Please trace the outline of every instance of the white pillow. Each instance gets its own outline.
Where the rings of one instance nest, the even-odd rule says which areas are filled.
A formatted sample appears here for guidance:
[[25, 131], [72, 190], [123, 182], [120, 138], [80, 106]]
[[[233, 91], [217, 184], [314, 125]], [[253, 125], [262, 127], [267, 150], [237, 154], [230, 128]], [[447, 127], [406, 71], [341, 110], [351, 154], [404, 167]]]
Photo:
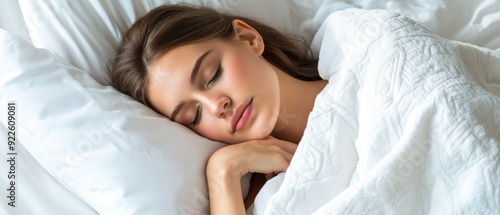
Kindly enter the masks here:
[[[129, 97], [117, 92], [114, 88], [100, 85], [85, 72], [70, 65], [44, 49], [37, 49], [26, 41], [0, 28], [0, 63], [4, 69], [0, 74], [0, 111], [7, 114], [7, 102], [16, 102], [17, 138], [41, 165], [57, 180], [101, 214], [199, 214], [208, 213], [207, 187], [204, 173], [206, 161], [211, 154], [224, 145], [200, 137], [187, 129], [164, 118]], [[7, 127], [7, 117], [1, 117], [1, 122]], [[244, 184], [249, 184], [247, 176]]]

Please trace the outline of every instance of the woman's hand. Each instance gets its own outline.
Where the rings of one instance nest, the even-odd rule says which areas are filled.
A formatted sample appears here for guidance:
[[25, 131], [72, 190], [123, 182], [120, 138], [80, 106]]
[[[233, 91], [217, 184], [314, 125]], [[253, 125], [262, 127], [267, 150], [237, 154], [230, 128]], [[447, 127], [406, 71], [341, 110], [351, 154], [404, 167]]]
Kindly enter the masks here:
[[262, 173], [270, 175], [276, 173], [286, 171], [298, 145], [269, 136], [263, 139], [247, 141], [237, 144], [224, 147], [215, 152], [209, 159], [206, 170], [209, 192], [211, 214], [245, 214], [246, 212], [243, 201], [240, 181], [241, 177], [250, 172]]
[[255, 173], [274, 174], [285, 171], [288, 167], [297, 147], [297, 144], [277, 139], [271, 136], [266, 137], [266, 138], [258, 140], [252, 140], [224, 147], [215, 152], [210, 158], [207, 165], [207, 175], [211, 175], [216, 174], [220, 176], [222, 174], [228, 174], [241, 177], [250, 172]]

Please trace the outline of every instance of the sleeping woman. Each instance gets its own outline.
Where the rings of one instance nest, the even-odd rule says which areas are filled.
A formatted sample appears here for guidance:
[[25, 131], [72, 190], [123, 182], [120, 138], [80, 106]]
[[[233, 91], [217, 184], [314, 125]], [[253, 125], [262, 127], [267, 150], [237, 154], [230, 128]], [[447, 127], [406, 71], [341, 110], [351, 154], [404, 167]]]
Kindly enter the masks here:
[[[167, 5], [156, 8], [137, 21], [124, 36], [110, 71], [114, 87], [148, 106], [173, 121], [184, 125], [203, 137], [229, 144], [214, 153], [210, 158], [206, 168], [206, 174], [208, 182], [211, 214], [243, 214], [266, 179], [286, 170], [302, 137], [310, 113], [317, 95], [327, 85], [327, 81], [321, 79], [317, 70], [317, 60], [312, 57], [310, 50], [303, 41], [298, 38], [285, 34], [252, 19], [220, 13], [210, 9], [179, 5]], [[262, 173], [254, 175], [247, 199], [243, 200], [240, 182], [241, 177], [248, 173]]]
[[[413, 21], [393, 11], [348, 9], [332, 13], [322, 24], [312, 43], [315, 48], [321, 47], [318, 60], [314, 59], [309, 48], [300, 40], [251, 19], [221, 13], [205, 8], [175, 5], [156, 8], [137, 21], [124, 36], [110, 71], [114, 87], [136, 99], [168, 118], [189, 128], [203, 137], [230, 144], [214, 152], [206, 165], [211, 214], [244, 214], [266, 180], [275, 174], [288, 170], [285, 179], [265, 207], [267, 213], [324, 214], [406, 214], [421, 210], [422, 214], [433, 213], [451, 214], [455, 213], [476, 214], [498, 210], [498, 191], [491, 188], [500, 187], [500, 72], [500, 55], [490, 50], [442, 38], [423, 28]], [[244, 201], [239, 180], [247, 173], [253, 173], [251, 189]]]

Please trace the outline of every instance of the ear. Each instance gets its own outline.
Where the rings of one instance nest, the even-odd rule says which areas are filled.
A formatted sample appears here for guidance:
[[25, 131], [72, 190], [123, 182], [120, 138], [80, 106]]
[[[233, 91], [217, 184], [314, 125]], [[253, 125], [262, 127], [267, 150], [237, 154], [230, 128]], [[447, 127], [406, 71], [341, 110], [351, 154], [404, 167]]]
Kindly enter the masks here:
[[234, 19], [232, 22], [232, 25], [235, 32], [235, 38], [240, 41], [245, 42], [247, 42], [252, 49], [257, 55], [261, 55], [263, 53], [264, 49], [264, 42], [260, 34], [253, 28], [249, 25], [243, 21], [238, 19]]

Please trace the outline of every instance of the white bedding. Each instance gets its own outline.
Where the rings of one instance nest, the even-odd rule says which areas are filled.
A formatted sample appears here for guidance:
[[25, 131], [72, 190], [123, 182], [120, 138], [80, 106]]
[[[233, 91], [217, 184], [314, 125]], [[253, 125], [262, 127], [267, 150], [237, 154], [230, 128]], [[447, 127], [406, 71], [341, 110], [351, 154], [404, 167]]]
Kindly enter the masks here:
[[327, 18], [313, 41], [313, 47], [320, 47], [319, 69], [323, 78], [329, 80], [327, 87], [318, 95], [302, 140], [287, 172], [274, 180], [284, 180], [278, 190], [275, 182], [267, 183], [257, 197], [254, 214], [492, 214], [500, 214], [500, 54], [488, 49], [440, 38], [406, 18], [394, 12], [379, 10], [348, 9], [333, 13]]
[[[12, 201], [4, 196], [5, 200], [1, 200], [0, 210], [0, 214], [5, 215], [29, 215], [33, 214], [50, 215], [64, 214], [81, 215], [92, 215], [98, 213], [90, 207], [78, 197], [71, 192], [65, 187], [54, 179], [29, 153], [22, 144], [17, 144], [16, 151], [17, 152], [15, 173], [17, 186], [16, 191], [15, 207], [10, 207], [5, 204]], [[0, 172], [4, 174], [0, 179], [1, 187], [5, 188], [4, 184], [8, 183], [7, 175], [10, 165], [0, 165]], [[7, 140], [7, 133], [8, 131], [4, 125], [0, 125], [0, 140]], [[0, 154], [6, 158], [8, 151], [6, 144], [0, 147]], [[2, 192], [7, 195], [7, 191]]]
[[[384, 8], [393, 9], [408, 15], [438, 34], [447, 38], [468, 42], [492, 49], [500, 50], [500, 38], [498, 34], [500, 30], [500, 1], [450, 0], [391, 0], [385, 1], [363, 0], [338, 0], [364, 8]], [[68, 214], [72, 210], [71, 214], [95, 214], [94, 210], [63, 186], [41, 167], [38, 163], [21, 145], [19, 149], [23, 153], [19, 155], [20, 162], [18, 167], [20, 172], [19, 180], [21, 184], [18, 199], [21, 205], [14, 210], [7, 207], [2, 200], [0, 207], [0, 214]], [[31, 40], [17, 0], [0, 0], [0, 27], [16, 34], [31, 42]], [[337, 2], [337, 0], [314, 0], [308, 1], [290, 0], [301, 7], [293, 8], [297, 13], [304, 16], [316, 13], [317, 12], [304, 9], [309, 8], [313, 10], [323, 3], [325, 4]], [[317, 29], [312, 25], [305, 23], [291, 23], [301, 27], [299, 33], [310, 39]], [[277, 190], [281, 184], [278, 179], [285, 175], [281, 175], [266, 184], [267, 188], [274, 186]], [[6, 187], [7, 179], [1, 176], [0, 187]], [[243, 1], [221, 0], [224, 3], [237, 4]], [[28, 22], [37, 24], [40, 20], [33, 16]], [[0, 137], [4, 137], [5, 129], [0, 126]], [[262, 13], [274, 13], [280, 9], [263, 11]], [[5, 147], [1, 144], [0, 149], [1, 154], [5, 154]], [[5, 165], [0, 165], [0, 171], [5, 172]], [[308, 20], [314, 23], [321, 22], [323, 20]], [[266, 192], [271, 196], [275, 192]], [[260, 197], [267, 193], [261, 192]], [[119, 0], [115, 4], [122, 4]]]

